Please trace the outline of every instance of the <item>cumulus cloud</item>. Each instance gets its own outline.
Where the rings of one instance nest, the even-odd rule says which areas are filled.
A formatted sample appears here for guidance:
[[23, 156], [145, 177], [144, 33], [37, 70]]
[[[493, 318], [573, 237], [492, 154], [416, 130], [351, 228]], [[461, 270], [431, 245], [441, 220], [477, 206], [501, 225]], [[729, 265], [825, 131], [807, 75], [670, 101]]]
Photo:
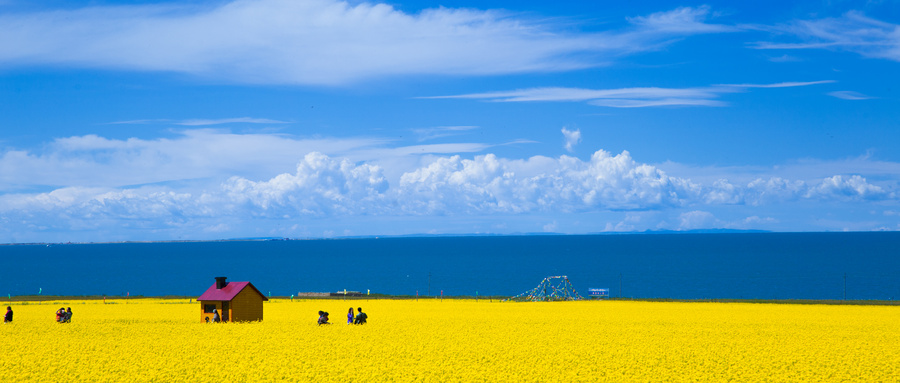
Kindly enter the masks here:
[[799, 42], [758, 42], [754, 46], [759, 49], [826, 49], [853, 52], [868, 57], [900, 61], [900, 25], [886, 22], [871, 18], [858, 11], [851, 11], [837, 18], [827, 18], [808, 20], [797, 20], [789, 24], [766, 28], [773, 32], [800, 40]]
[[576, 129], [573, 131], [566, 129], [564, 126], [561, 131], [564, 137], [564, 146], [567, 151], [572, 152], [574, 151], [574, 146], [578, 144], [581, 140], [581, 134], [580, 129]]
[[853, 175], [848, 177], [836, 175], [825, 179], [819, 184], [810, 188], [807, 192], [807, 196], [826, 199], [849, 199], [878, 200], [894, 197], [893, 193], [889, 193], [879, 186], [868, 183], [866, 179], [858, 175]]
[[616, 155], [601, 150], [594, 153], [588, 162], [567, 156], [558, 158], [534, 157], [527, 160], [505, 160], [490, 154], [468, 160], [457, 156], [440, 158], [428, 165], [403, 175], [398, 186], [398, 192], [405, 204], [404, 208], [413, 213], [441, 214], [466, 212], [471, 214], [490, 213], [563, 212], [597, 210], [627, 210], [657, 208], [680, 205], [695, 192], [696, 186], [686, 180], [671, 178], [654, 167], [634, 161], [627, 151]]
[[235, 0], [208, 4], [98, 6], [37, 12], [19, 12], [0, 15], [0, 63], [11, 66], [49, 65], [183, 73], [230, 82], [337, 85], [386, 76], [413, 74], [482, 75], [568, 70], [587, 67], [631, 53], [655, 49], [670, 43], [673, 37], [728, 31], [727, 27], [707, 23], [709, 8], [683, 8], [632, 19], [629, 28], [601, 32], [577, 33], [545, 21], [527, 19], [500, 11], [442, 8], [429, 9], [409, 14], [384, 3], [319, 0]]
[[709, 187], [705, 188], [704, 201], [709, 204], [743, 204], [758, 206], [774, 203], [796, 201], [801, 199], [859, 201], [875, 201], [885, 199], [895, 198], [896, 194], [890, 192], [879, 186], [869, 183], [865, 178], [858, 175], [846, 176], [836, 175], [812, 183], [796, 180], [788, 180], [778, 177], [758, 178], [744, 185], [731, 183], [724, 179], [716, 181]]
[[248, 204], [252, 206], [248, 211], [280, 217], [315, 215], [363, 215], [377, 213], [381, 210], [385, 192], [388, 185], [379, 167], [366, 164], [355, 165], [346, 159], [336, 160], [316, 151], [306, 155], [298, 165], [296, 174], [281, 174], [267, 181], [258, 182], [238, 177], [232, 177], [223, 186], [229, 204]]
[[[74, 174], [41, 192], [0, 191], [0, 235], [13, 229], [37, 232], [49, 229], [94, 231], [118, 226], [150, 231], [181, 230], [210, 234], [245, 228], [255, 222], [285, 222], [289, 228], [305, 219], [356, 220], [367, 217], [413, 217], [429, 219], [457, 219], [464, 217], [535, 217], [535, 231], [550, 222], [558, 222], [545, 228], [568, 230], [576, 225], [568, 217], [580, 214], [625, 214], [625, 220], [605, 219], [590, 231], [626, 231], [658, 228], [684, 230], [703, 228], [762, 228], [782, 221], [776, 213], [780, 206], [801, 204], [823, 206], [871, 204], [889, 218], [900, 202], [896, 188], [898, 174], [881, 165], [871, 168], [884, 170], [876, 184], [859, 174], [840, 174], [805, 181], [774, 176], [758, 176], [749, 180], [721, 178], [707, 181], [672, 175], [655, 166], [636, 161], [627, 150], [617, 154], [598, 149], [588, 160], [569, 156], [510, 159], [489, 153], [468, 156], [435, 154], [417, 155], [405, 151], [406, 161], [384, 161], [379, 158], [359, 159], [316, 151], [331, 144], [337, 150], [395, 150], [369, 143], [306, 142], [273, 135], [240, 135], [201, 129], [172, 139], [165, 147], [185, 146], [215, 159], [199, 161], [174, 151], [161, 151], [156, 141], [107, 139], [96, 135], [56, 140], [50, 147], [58, 151], [36, 155], [22, 151], [4, 153], [0, 163], [6, 183], [33, 183], [34, 174], [6, 171], [35, 160], [30, 169], [46, 178], [49, 171], [40, 164], [68, 165]], [[281, 150], [294, 153], [292, 171], [252, 172], [243, 175], [219, 162], [228, 160], [224, 154], [196, 147], [195, 137], [225, 146], [224, 152], [235, 154], [233, 146], [264, 143], [246, 157]], [[204, 183], [171, 182], [192, 174], [211, 178]], [[748, 207], [742, 216], [720, 216], [720, 212], [731, 207]], [[152, 173], [118, 182], [114, 179], [143, 171]], [[117, 175], [92, 176], [101, 169]], [[328, 230], [344, 231], [346, 227], [333, 227]]]
[[724, 84], [705, 87], [679, 88], [646, 87], [609, 89], [593, 89], [554, 87], [527, 88], [509, 91], [499, 91], [443, 96], [422, 97], [437, 99], [477, 99], [495, 102], [586, 102], [592, 105], [619, 108], [632, 108], [670, 106], [706, 106], [713, 107], [729, 105], [717, 98], [724, 94], [746, 91], [750, 88], [782, 88], [806, 86], [833, 83], [832, 79], [806, 82], [786, 82], [770, 84]]

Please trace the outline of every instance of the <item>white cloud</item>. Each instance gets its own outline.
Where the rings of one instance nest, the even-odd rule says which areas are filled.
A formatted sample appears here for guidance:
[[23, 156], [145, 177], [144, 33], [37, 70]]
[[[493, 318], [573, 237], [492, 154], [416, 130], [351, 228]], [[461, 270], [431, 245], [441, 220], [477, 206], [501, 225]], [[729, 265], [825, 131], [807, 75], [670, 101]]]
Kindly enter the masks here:
[[[633, 232], [641, 229], [641, 225], [647, 222], [658, 222], [658, 213], [651, 211], [639, 211], [635, 212], [626, 212], [624, 219], [617, 223], [613, 224], [613, 222], [607, 222], [602, 231], [607, 232]], [[652, 218], [647, 216], [654, 216]], [[656, 227], [657, 230], [660, 227]]]
[[688, 230], [703, 229], [716, 228], [721, 227], [713, 214], [709, 212], [696, 210], [697, 211], [692, 211], [681, 214], [679, 218], [679, 224], [678, 228], [681, 230]]
[[786, 62], [799, 62], [803, 60], [797, 57], [784, 54], [784, 55], [773, 57], [768, 58], [768, 61], [781, 63]]
[[119, 121], [108, 123], [111, 124], [171, 124], [185, 126], [205, 126], [225, 124], [245, 123], [254, 124], [288, 124], [289, 122], [263, 118], [242, 117], [238, 118], [204, 119], [170, 120], [172, 119], [149, 119], [137, 120]]
[[554, 221], [547, 224], [542, 227], [542, 230], [547, 233], [554, 233], [559, 227], [558, 222]]
[[[734, 178], [695, 179], [662, 171], [659, 167], [635, 161], [626, 150], [616, 155], [599, 149], [587, 160], [569, 156], [510, 159], [491, 154], [473, 155], [416, 154], [417, 150], [386, 147], [377, 141], [322, 139], [312, 142], [273, 135], [237, 135], [209, 130], [187, 131], [161, 145], [158, 141], [110, 139], [96, 136], [73, 137], [53, 142], [46, 153], [6, 152], [0, 160], [6, 182], [25, 185], [24, 190], [35, 190], [34, 180], [65, 172], [41, 167], [67, 165], [70, 173], [45, 192], [0, 192], [0, 237], [13, 238], [12, 232], [38, 233], [53, 229], [63, 232], [81, 231], [112, 236], [121, 227], [164, 236], [250, 236], [245, 232], [264, 222], [272, 227], [259, 234], [342, 232], [364, 217], [412, 217], [426, 221], [431, 230], [446, 219], [458, 222], [476, 217], [506, 217], [483, 227], [504, 227], [511, 231], [535, 228], [557, 221], [553, 230], [601, 231], [628, 231], [661, 228], [684, 230], [703, 228], [764, 228], [794, 220], [780, 216], [799, 205], [818, 210], [844, 206], [885, 212], [877, 227], [892, 227], [893, 212], [900, 210], [898, 164], [856, 159], [848, 164], [880, 181], [873, 183], [861, 174], [832, 175], [816, 179], [790, 179], [756, 169], [749, 178], [734, 167], [721, 172], [736, 171]], [[235, 156], [251, 157], [282, 151], [269, 159], [282, 164], [281, 156], [293, 157], [291, 171], [271, 171], [278, 167], [263, 161], [256, 164], [270, 171], [239, 174], [246, 158], [227, 158], [217, 150], [203, 149], [202, 142]], [[288, 229], [307, 219], [332, 222], [332, 227]], [[603, 214], [595, 222], [580, 225], [571, 218], [581, 214]], [[363, 151], [397, 151], [388, 159], [360, 155]], [[174, 182], [188, 175], [208, 177], [204, 182]], [[8, 171], [27, 163], [32, 173]], [[189, 157], [199, 150], [199, 157], [212, 156], [213, 160]], [[235, 151], [238, 144], [257, 148]], [[315, 151], [330, 146], [335, 154]], [[364, 159], [354, 159], [340, 153], [345, 152]], [[531, 226], [520, 224], [533, 218]], [[831, 163], [815, 166], [828, 169]]]
[[764, 223], [768, 223], [777, 222], [777, 220], [773, 218], [769, 217], [762, 218], [758, 216], [752, 216], [745, 218], [742, 222], [742, 223], [752, 225]]
[[442, 127], [419, 128], [412, 130], [419, 137], [419, 141], [424, 141], [457, 135], [467, 131], [473, 130], [479, 128], [476, 126], [440, 126]]
[[723, 84], [717, 86], [740, 88], [775, 88], [798, 87], [814, 85], [834, 83], [837, 81], [831, 80], [821, 80], [817, 81], [797, 82], [796, 81], [790, 82], [785, 82], [769, 84]]
[[873, 201], [896, 198], [896, 194], [890, 192], [879, 186], [869, 183], [865, 178], [858, 175], [847, 176], [835, 175], [811, 184], [803, 181], [788, 180], [777, 177], [763, 178], [758, 178], [744, 185], [730, 183], [726, 180], [718, 180], [709, 187], [704, 188], [704, 202], [708, 204], [744, 204], [755, 206], [806, 199], [857, 201]]
[[669, 99], [694, 100], [706, 100], [717, 97], [721, 93], [735, 91], [730, 89], [694, 88], [683, 88], [679, 89], [651, 87], [610, 89], [594, 89], [551, 87], [532, 88], [509, 91], [503, 91], [467, 94], [462, 95], [427, 97], [431, 98], [448, 98], [481, 99], [497, 102], [527, 102], [546, 101], [569, 102], [606, 100], [619, 101], [625, 100], [640, 101], [653, 101]]
[[384, 3], [348, 2], [333, 0], [236, 0], [203, 5], [150, 5], [96, 6], [74, 9], [11, 13], [0, 16], [0, 62], [7, 66], [27, 66], [44, 65], [183, 73], [230, 82], [308, 84], [334, 85], [387, 76], [413, 74], [483, 75], [566, 70], [588, 67], [635, 52], [657, 49], [671, 42], [673, 37], [728, 31], [728, 27], [705, 24], [708, 8], [683, 8], [632, 19], [630, 28], [596, 33], [567, 32], [568, 26], [559, 26], [543, 21], [527, 19], [499, 11], [439, 8], [409, 14]]
[[867, 17], [861, 12], [851, 11], [838, 18], [828, 18], [809, 20], [797, 20], [789, 24], [769, 28], [771, 31], [795, 37], [803, 41], [786, 43], [768, 42], [761, 42], [754, 44], [757, 49], [825, 49], [849, 51], [868, 57], [900, 61], [900, 25], [890, 23]]
[[315, 151], [306, 155], [298, 165], [296, 174], [281, 174], [267, 181], [257, 182], [238, 177], [232, 177], [223, 186], [229, 204], [248, 204], [252, 206], [249, 210], [257, 214], [277, 217], [339, 215], [364, 215], [381, 213], [384, 195], [388, 185], [379, 167], [366, 164], [356, 165], [345, 159], [338, 161]]
[[189, 126], [203, 126], [225, 124], [240, 123], [263, 124], [285, 124], [289, 122], [263, 118], [240, 117], [242, 118], [205, 119], [192, 119], [174, 122], [176, 125]]
[[629, 18], [630, 22], [636, 25], [642, 26], [650, 30], [663, 31], [673, 33], [702, 33], [725, 32], [738, 31], [735, 27], [718, 24], [711, 24], [704, 22], [710, 14], [710, 9], [707, 5], [695, 8], [687, 7], [681, 7], [672, 11], [655, 13], [645, 17], [639, 17]]
[[398, 186], [398, 192], [408, 211], [417, 214], [464, 214], [544, 212], [571, 212], [576, 211], [649, 209], [680, 205], [696, 191], [696, 186], [685, 180], [670, 178], [656, 168], [635, 162], [626, 151], [617, 155], [599, 150], [586, 162], [573, 157], [563, 156], [557, 159], [534, 157], [527, 160], [504, 160], [490, 154], [467, 160], [458, 156], [440, 158], [428, 165], [403, 175]]
[[858, 175], [847, 177], [839, 175], [824, 179], [820, 184], [810, 188], [807, 193], [807, 196], [828, 199], [874, 200], [879, 200], [889, 198], [895, 198], [894, 194], [886, 191], [879, 186], [868, 183], [866, 179]]
[[835, 91], [827, 93], [830, 96], [846, 100], [866, 100], [873, 98], [861, 93], [853, 91]]
[[574, 152], [574, 146], [578, 144], [581, 140], [581, 134], [580, 129], [575, 129], [573, 132], [563, 127], [561, 131], [564, 137], [564, 145], [565, 149], [569, 152]]
[[592, 105], [619, 108], [628, 108], [670, 106], [725, 106], [728, 104], [717, 99], [724, 94], [746, 91], [750, 88], [781, 88], [805, 86], [833, 83], [832, 80], [805, 82], [786, 82], [770, 84], [723, 84], [706, 87], [678, 88], [645, 87], [612, 89], [595, 89], [552, 87], [529, 88], [516, 90], [475, 93], [459, 95], [422, 97], [436, 99], [477, 99], [495, 102], [586, 102]]
[[775, 165], [770, 167], [752, 166], [691, 166], [684, 164], [668, 162], [656, 165], [671, 175], [689, 179], [702, 184], [711, 184], [721, 179], [728, 179], [731, 183], [748, 184], [760, 180], [778, 179], [807, 184], [817, 184], [823, 179], [838, 174], [858, 174], [874, 179], [895, 180], [900, 171], [900, 163], [874, 159], [871, 154], [866, 154], [856, 157], [830, 160], [814, 159], [803, 159]]
[[110, 139], [93, 135], [71, 137], [57, 139], [38, 152], [15, 150], [0, 152], [0, 185], [5, 185], [7, 191], [28, 186], [87, 186], [114, 187], [206, 178], [224, 179], [234, 175], [257, 177], [271, 176], [295, 166], [298, 154], [316, 150], [334, 155], [339, 155], [383, 146], [388, 141], [368, 138], [352, 139], [298, 139], [286, 136], [266, 134], [237, 134], [206, 129], [180, 131], [176, 137], [147, 140], [136, 138], [124, 140]]

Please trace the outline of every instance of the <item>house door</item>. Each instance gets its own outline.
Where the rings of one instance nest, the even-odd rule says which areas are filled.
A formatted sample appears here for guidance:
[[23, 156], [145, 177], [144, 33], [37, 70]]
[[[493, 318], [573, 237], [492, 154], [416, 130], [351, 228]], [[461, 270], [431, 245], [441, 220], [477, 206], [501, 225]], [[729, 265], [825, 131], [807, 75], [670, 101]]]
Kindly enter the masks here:
[[230, 302], [228, 301], [223, 301], [222, 306], [222, 310], [221, 319], [224, 323], [230, 321]]

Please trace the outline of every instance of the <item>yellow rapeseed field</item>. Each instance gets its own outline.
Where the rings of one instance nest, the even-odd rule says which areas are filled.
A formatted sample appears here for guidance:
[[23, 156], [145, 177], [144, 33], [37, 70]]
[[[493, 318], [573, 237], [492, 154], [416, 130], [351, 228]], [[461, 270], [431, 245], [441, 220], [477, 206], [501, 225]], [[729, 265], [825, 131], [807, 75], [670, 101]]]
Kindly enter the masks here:
[[[479, 300], [367, 300], [351, 301], [329, 300], [275, 300], [265, 303], [264, 322], [209, 324], [199, 322], [199, 304], [180, 300], [148, 299], [121, 301], [14, 302], [15, 322], [0, 326], [0, 368], [4, 381], [112, 381], [203, 382], [287, 381], [366, 382], [370, 381], [497, 382], [520, 381], [561, 382], [703, 381], [780, 382], [900, 381], [900, 307], [724, 303], [669, 303], [602, 301], [516, 303]], [[370, 318], [366, 326], [345, 325], [347, 308], [361, 306]], [[73, 307], [73, 323], [55, 324], [54, 311], [62, 306]], [[332, 326], [316, 326], [318, 310], [331, 312]]]

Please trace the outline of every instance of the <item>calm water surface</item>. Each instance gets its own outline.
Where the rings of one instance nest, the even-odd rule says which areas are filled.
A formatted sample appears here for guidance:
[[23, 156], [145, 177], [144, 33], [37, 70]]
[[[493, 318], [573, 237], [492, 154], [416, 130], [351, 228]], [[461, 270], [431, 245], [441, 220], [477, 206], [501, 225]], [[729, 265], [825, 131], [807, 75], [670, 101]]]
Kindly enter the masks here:
[[843, 299], [900, 299], [900, 233], [748, 233], [744, 234], [663, 234], [546, 236], [448, 237], [316, 240], [40, 245], [0, 245], [0, 294], [23, 295], [37, 294], [62, 295], [199, 295], [212, 283], [215, 276], [226, 276], [232, 281], [251, 280], [264, 294], [289, 295], [302, 291], [323, 292], [344, 290], [391, 294], [422, 295], [498, 295], [511, 296], [533, 288], [546, 276], [566, 274], [583, 296], [589, 288], [609, 288], [612, 296], [680, 298]]

